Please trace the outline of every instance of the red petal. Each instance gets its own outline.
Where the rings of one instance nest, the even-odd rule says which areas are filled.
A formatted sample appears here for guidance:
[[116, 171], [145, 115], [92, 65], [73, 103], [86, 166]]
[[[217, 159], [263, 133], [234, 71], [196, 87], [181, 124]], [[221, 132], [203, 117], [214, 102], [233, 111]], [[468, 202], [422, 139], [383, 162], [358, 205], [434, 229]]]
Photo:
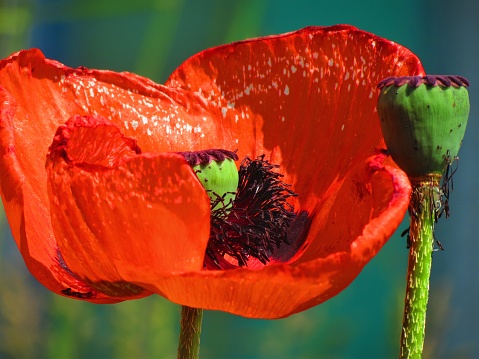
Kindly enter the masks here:
[[[408, 75], [425, 74], [418, 58], [407, 49], [395, 43], [349, 26], [340, 25], [331, 27], [312, 27], [288, 34], [244, 41], [204, 51], [186, 61], [169, 78], [167, 85], [187, 89], [204, 94], [208, 101], [217, 105], [217, 111], [224, 113], [223, 125], [228, 132], [235, 135], [239, 157], [266, 154], [272, 163], [280, 164], [280, 170], [285, 176], [284, 181], [293, 185], [294, 192], [298, 193], [296, 210], [309, 212], [316, 217], [311, 225], [313, 229], [319, 226], [316, 214], [334, 203], [335, 196], [345, 177], [357, 163], [362, 163], [384, 145], [376, 110], [378, 92], [376, 86], [383, 78], [393, 75]], [[330, 237], [325, 245], [332, 248], [349, 246], [360, 228], [355, 233], [337, 238]], [[312, 242], [316, 237], [315, 231], [311, 231], [306, 242]], [[368, 209], [361, 216], [369, 216]]]
[[96, 116], [82, 117], [76, 116], [58, 130], [47, 160], [48, 182], [54, 232], [64, 259], [70, 269], [92, 286], [110, 295], [124, 297], [142, 289], [125, 282], [134, 281], [139, 284], [150, 271], [160, 272], [197, 271], [202, 270], [204, 255], [209, 235], [210, 201], [202, 186], [182, 156], [162, 153], [137, 155], [134, 141], [123, 136], [117, 127]]
[[[190, 276], [198, 287], [208, 286], [209, 298], [200, 297], [199, 290], [191, 296], [181, 293], [181, 288], [188, 288], [188, 293], [194, 292], [188, 280], [172, 277], [155, 286], [175, 301], [188, 305], [225, 310], [246, 316], [263, 317], [281, 317], [314, 305], [337, 293], [349, 284], [367, 262], [375, 255], [402, 220], [408, 203], [409, 185], [404, 174], [391, 168], [383, 169], [373, 176], [364, 167], [378, 147], [384, 147], [376, 111], [377, 94], [376, 83], [392, 74], [413, 75], [424, 73], [419, 60], [408, 50], [394, 43], [348, 26], [338, 26], [329, 28], [308, 28], [294, 33], [242, 42], [205, 51], [191, 58], [172, 74], [167, 84], [205, 94], [208, 101], [215, 103], [224, 116], [223, 124], [236, 136], [240, 157], [265, 153], [273, 163], [279, 163], [285, 178], [299, 195], [296, 204], [296, 211], [307, 211], [312, 219], [311, 229], [306, 240], [306, 248], [292, 265], [269, 266], [257, 272], [204, 274], [206, 280], [200, 280], [196, 274]], [[218, 276], [229, 282], [236, 275], [241, 286], [228, 293], [221, 293], [222, 281], [210, 283], [211, 276]], [[288, 273], [273, 284], [267, 284], [275, 272]], [[264, 285], [264, 289], [253, 302], [254, 289]], [[271, 296], [277, 297], [278, 305], [271, 304]], [[297, 293], [298, 299], [291, 299], [292, 292]], [[281, 296], [287, 300], [289, 304], [282, 303]]]
[[[21, 128], [16, 132], [14, 116], [16, 108], [15, 100], [0, 86], [0, 169], [0, 175], [1, 191], [4, 208], [14, 237], [30, 272], [44, 285], [51, 290], [58, 293], [87, 299], [92, 302], [103, 303], [111, 303], [118, 302], [122, 298], [111, 298], [95, 291], [64, 268], [62, 260], [58, 254], [58, 247], [52, 232], [49, 208], [46, 202], [47, 197], [45, 184], [37, 180], [37, 176], [46, 180], [45, 175], [42, 171], [45, 165], [37, 167], [30, 162], [31, 157], [35, 157], [35, 148], [31, 148], [33, 152], [21, 152], [17, 146], [19, 141], [24, 142], [24, 146], [28, 147], [32, 141], [22, 136]], [[40, 125], [38, 130], [40, 134], [42, 130]]]
[[[183, 273], [168, 276], [160, 273], [150, 273], [148, 289], [159, 292], [174, 302], [194, 307], [226, 311], [248, 317], [259, 318], [280, 318], [308, 309], [336, 295], [349, 285], [365, 265], [379, 250], [392, 234], [402, 220], [409, 201], [410, 187], [408, 179], [403, 172], [391, 167], [381, 165], [382, 156], [377, 156], [353, 167], [341, 185], [336, 188], [332, 194], [336, 198], [331, 207], [328, 202], [324, 202], [325, 210], [317, 212], [316, 228], [312, 229], [319, 238], [311, 244], [310, 254], [291, 264], [274, 264], [266, 266], [259, 270], [244, 268], [222, 271], [210, 271]], [[340, 241], [345, 237], [352, 240], [349, 246], [342, 244], [333, 249], [334, 243], [329, 237]]]
[[[198, 95], [164, 87], [134, 74], [94, 70], [82, 68], [72, 69], [52, 60], [45, 59], [40, 51], [34, 49], [17, 53], [0, 62], [0, 146], [2, 153], [0, 160], [0, 172], [4, 206], [15, 240], [30, 271], [46, 287], [58, 293], [79, 297], [95, 302], [118, 301], [92, 291], [63, 267], [57, 252], [57, 244], [50, 221], [50, 207], [46, 185], [45, 158], [55, 130], [73, 115], [97, 114], [109, 119], [122, 128], [125, 134], [138, 140], [140, 147], [146, 151], [181, 151], [211, 148], [216, 138], [224, 138], [220, 124], [206, 121], [209, 105]], [[214, 136], [204, 136], [211, 132]]]
[[[240, 158], [247, 156], [253, 157], [263, 154], [271, 155], [271, 162], [280, 163], [284, 171], [291, 175], [295, 190], [323, 194], [334, 180], [349, 167], [354, 154], [366, 158], [383, 141], [376, 113], [377, 91], [376, 86], [379, 81], [393, 74], [424, 74], [423, 69], [418, 59], [407, 49], [389, 41], [349, 26], [341, 25], [332, 27], [312, 27], [288, 34], [244, 41], [207, 50], [195, 55], [179, 67], [169, 78], [167, 85], [202, 93], [209, 102], [217, 105], [216, 111], [222, 114], [225, 131], [234, 135], [230, 142], [221, 146], [237, 146]], [[295, 177], [297, 172], [309, 174]], [[298, 196], [304, 200], [309, 196]], [[317, 181], [311, 182], [311, 176]]]

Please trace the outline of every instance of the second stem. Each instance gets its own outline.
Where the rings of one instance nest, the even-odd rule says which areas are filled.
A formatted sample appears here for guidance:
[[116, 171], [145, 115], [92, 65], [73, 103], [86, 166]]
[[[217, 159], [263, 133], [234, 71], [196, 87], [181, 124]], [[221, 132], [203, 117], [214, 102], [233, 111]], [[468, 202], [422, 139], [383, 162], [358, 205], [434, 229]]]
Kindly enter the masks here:
[[410, 218], [409, 246], [410, 246], [405, 304], [401, 342], [400, 359], [406, 359], [421, 358], [424, 344], [426, 315], [429, 290], [429, 282], [431, 270], [434, 241], [433, 231], [437, 213], [440, 209], [440, 197], [439, 178], [433, 177], [411, 181], [413, 188], [409, 209]]

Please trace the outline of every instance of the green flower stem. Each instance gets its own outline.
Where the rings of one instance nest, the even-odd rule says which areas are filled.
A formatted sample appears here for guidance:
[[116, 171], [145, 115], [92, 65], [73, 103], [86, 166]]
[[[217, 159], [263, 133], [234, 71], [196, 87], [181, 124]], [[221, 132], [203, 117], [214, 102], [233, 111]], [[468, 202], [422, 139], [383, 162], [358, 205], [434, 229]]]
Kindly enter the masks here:
[[421, 358], [424, 344], [426, 315], [429, 290], [429, 281], [431, 270], [434, 241], [433, 233], [438, 203], [440, 203], [440, 191], [439, 186], [440, 176], [432, 175], [428, 178], [416, 180], [411, 179], [413, 190], [409, 207], [410, 219], [409, 246], [410, 244], [407, 283], [400, 352], [399, 359], [412, 359]]
[[180, 327], [180, 331], [178, 351], [178, 359], [195, 359], [199, 358], [201, 327], [203, 316], [203, 309], [192, 308], [186, 306], [182, 306]]

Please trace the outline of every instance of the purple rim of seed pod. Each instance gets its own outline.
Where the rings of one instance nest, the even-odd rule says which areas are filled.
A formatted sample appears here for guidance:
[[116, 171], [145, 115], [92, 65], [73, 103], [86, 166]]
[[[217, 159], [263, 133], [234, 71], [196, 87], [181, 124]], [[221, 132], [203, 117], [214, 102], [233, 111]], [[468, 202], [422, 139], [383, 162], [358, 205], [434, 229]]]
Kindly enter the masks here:
[[451, 75], [428, 75], [424, 76], [412, 76], [390, 77], [383, 79], [377, 86], [379, 90], [386, 86], [393, 86], [399, 87], [407, 83], [411, 87], [416, 88], [423, 84], [431, 86], [436, 86], [447, 87], [451, 86], [456, 87], [462, 87], [460, 86], [469, 87], [469, 81], [465, 78], [461, 76]]
[[227, 158], [237, 161], [238, 160], [238, 156], [235, 152], [222, 149], [209, 149], [207, 150], [197, 151], [175, 152], [178, 154], [182, 155], [183, 157], [190, 166], [195, 166], [201, 164], [208, 164], [214, 161], [222, 162]]

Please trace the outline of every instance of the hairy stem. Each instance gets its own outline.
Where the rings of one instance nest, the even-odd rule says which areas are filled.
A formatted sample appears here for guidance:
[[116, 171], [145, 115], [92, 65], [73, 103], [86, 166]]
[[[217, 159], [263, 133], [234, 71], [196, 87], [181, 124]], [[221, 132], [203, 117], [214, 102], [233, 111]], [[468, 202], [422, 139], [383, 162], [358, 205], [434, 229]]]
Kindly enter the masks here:
[[186, 306], [182, 306], [180, 327], [180, 331], [178, 351], [178, 359], [198, 359], [199, 357], [200, 341], [201, 327], [203, 316], [203, 309], [192, 308]]
[[439, 180], [436, 176], [428, 179], [412, 180], [413, 190], [409, 207], [410, 221], [409, 245], [410, 245], [407, 282], [400, 353], [399, 359], [412, 359], [421, 358], [424, 344], [426, 315], [429, 290], [429, 281], [431, 270], [434, 241], [433, 231], [437, 212], [440, 206], [438, 202], [440, 198]]

